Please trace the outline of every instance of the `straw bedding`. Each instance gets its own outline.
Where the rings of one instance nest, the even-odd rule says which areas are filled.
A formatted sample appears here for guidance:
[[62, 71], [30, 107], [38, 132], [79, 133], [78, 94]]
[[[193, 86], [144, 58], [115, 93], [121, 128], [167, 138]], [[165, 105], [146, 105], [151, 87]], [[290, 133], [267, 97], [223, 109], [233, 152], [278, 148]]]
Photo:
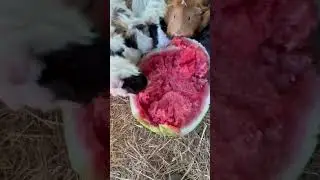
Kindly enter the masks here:
[[[184, 176], [184, 179], [199, 180], [209, 180], [209, 151], [210, 147], [209, 142], [209, 115], [206, 119], [197, 129], [185, 138], [171, 139], [173, 138], [164, 138], [149, 132], [137, 124], [133, 119], [130, 113], [127, 99], [112, 99], [111, 110], [110, 130], [111, 134], [110, 144], [111, 150], [111, 179], [126, 179], [133, 180], [137, 179], [142, 180], [146, 179], [167, 180], [176, 175]], [[67, 153], [63, 136], [63, 126], [59, 111], [51, 112], [45, 114], [28, 109], [24, 109], [18, 112], [13, 112], [1, 105], [0, 113], [0, 179], [7, 180], [78, 180], [77, 175], [71, 168], [67, 157]], [[319, 146], [300, 180], [315, 180], [320, 178], [320, 148]]]

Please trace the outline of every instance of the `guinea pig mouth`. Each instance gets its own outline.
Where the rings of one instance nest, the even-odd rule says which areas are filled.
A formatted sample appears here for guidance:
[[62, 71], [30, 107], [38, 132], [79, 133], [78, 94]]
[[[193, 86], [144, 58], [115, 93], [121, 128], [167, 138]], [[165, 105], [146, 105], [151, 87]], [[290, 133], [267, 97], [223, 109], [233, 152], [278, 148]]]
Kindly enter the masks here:
[[167, 37], [171, 40], [176, 36], [171, 35], [167, 33]]
[[185, 31], [175, 30], [177, 31], [167, 31], [167, 33], [166, 33], [169, 39], [171, 39], [171, 40], [175, 37], [182, 37], [193, 38], [195, 37], [195, 33], [193, 33], [193, 32], [189, 30]]
[[145, 75], [141, 73], [140, 74], [131, 76], [127, 78], [123, 79], [123, 84], [122, 88], [126, 90], [129, 93], [133, 94], [137, 94], [143, 90], [147, 87], [148, 81]]

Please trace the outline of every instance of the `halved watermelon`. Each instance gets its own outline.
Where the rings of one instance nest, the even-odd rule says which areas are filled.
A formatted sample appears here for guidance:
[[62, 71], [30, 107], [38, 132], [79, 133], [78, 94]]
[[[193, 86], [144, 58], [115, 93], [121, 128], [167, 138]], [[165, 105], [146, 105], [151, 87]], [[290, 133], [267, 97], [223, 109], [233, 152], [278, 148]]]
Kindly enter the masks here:
[[215, 61], [214, 85], [211, 89], [214, 93], [214, 116], [217, 121], [212, 121], [214, 152], [211, 156], [213, 174], [211, 179], [228, 180], [297, 180], [302, 173], [316, 146], [320, 123], [319, 82], [312, 63], [314, 59], [311, 55], [309, 41], [310, 33], [315, 29], [317, 21], [314, 0], [262, 0], [256, 1], [236, 0], [218, 0], [215, 4], [215, 25], [212, 35], [215, 41]]
[[189, 38], [174, 38], [169, 46], [165, 48], [156, 50], [150, 53], [141, 60], [143, 62], [139, 65], [141, 70], [148, 78], [149, 84], [145, 90], [136, 95], [130, 95], [130, 104], [133, 115], [143, 126], [155, 133], [170, 136], [186, 135], [197, 127], [204, 117], [209, 108], [210, 98], [208, 77], [209, 71], [209, 62], [210, 58], [204, 47], [199, 43]]
[[108, 132], [109, 126], [109, 109], [109, 100], [100, 97], [95, 99], [92, 103], [84, 107], [70, 103], [62, 103], [61, 106], [64, 122], [64, 135], [68, 151], [68, 154], [72, 168], [79, 174], [80, 180], [103, 180], [107, 179], [109, 158], [109, 136]]

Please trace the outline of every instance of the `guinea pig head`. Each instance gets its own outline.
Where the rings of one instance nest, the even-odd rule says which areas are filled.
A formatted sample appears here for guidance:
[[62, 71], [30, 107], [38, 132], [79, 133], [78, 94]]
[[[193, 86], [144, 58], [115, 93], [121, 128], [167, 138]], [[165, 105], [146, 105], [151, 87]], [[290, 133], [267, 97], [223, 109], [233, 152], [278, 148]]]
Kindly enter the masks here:
[[186, 6], [182, 4], [177, 4], [179, 5], [172, 5], [167, 8], [167, 11], [165, 19], [167, 26], [167, 34], [170, 36], [178, 36], [191, 37], [195, 35], [200, 29], [202, 23], [202, 19], [203, 11], [201, 8], [194, 6]]

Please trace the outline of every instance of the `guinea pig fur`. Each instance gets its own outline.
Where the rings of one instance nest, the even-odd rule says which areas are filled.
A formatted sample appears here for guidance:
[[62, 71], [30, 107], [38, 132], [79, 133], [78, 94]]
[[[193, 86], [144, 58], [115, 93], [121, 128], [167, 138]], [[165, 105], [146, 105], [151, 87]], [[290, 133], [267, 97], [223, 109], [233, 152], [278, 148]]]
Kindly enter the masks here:
[[192, 37], [203, 30], [208, 24], [210, 19], [210, 11], [209, 4], [201, 0], [172, 0], [168, 6], [166, 11], [165, 20], [167, 24], [167, 33], [171, 36], [177, 36]]
[[[111, 53], [110, 58], [111, 62], [110, 67], [111, 76], [110, 83], [110, 93], [114, 96], [127, 96], [131, 93], [136, 93], [144, 89], [147, 85], [147, 80], [145, 76], [139, 72], [138, 64], [141, 57], [146, 53], [155, 48], [164, 47], [170, 42], [162, 30], [160, 24], [160, 15], [156, 13], [148, 17], [146, 15], [138, 16], [136, 12], [129, 9], [126, 5], [125, 1], [117, 1], [113, 0], [110, 4], [111, 5], [110, 18], [110, 51]], [[136, 9], [143, 11], [147, 9], [148, 5], [135, 4], [139, 1], [133, 1], [132, 4]], [[150, 3], [155, 0], [151, 0]], [[163, 8], [160, 5], [159, 8]]]
[[[16, 109], [27, 106], [43, 110], [53, 109], [57, 106], [56, 102], [60, 100], [68, 100], [72, 99], [77, 102], [82, 102], [81, 91], [85, 91], [82, 87], [74, 86], [70, 83], [66, 85], [76, 92], [78, 98], [68, 97], [59, 97], [59, 94], [49, 86], [53, 83], [54, 76], [58, 76], [65, 64], [71, 63], [65, 60], [82, 61], [94, 62], [90, 59], [85, 59], [79, 60], [76, 54], [80, 52], [68, 45], [72, 44], [83, 49], [101, 49], [104, 44], [97, 44], [96, 38], [102, 40], [100, 36], [96, 33], [92, 32], [93, 26], [86, 17], [75, 8], [67, 5], [61, 0], [12, 0], [10, 1], [0, 1], [0, 8], [1, 14], [0, 39], [0, 99], [12, 109]], [[90, 76], [90, 72], [86, 71], [81, 75], [72, 80], [60, 79], [55, 79], [58, 83], [63, 84], [68, 81], [81, 82], [86, 76]], [[100, 53], [97, 61], [102, 64], [106, 64], [107, 69], [109, 64], [102, 61], [108, 61], [106, 54]], [[53, 77], [49, 78], [43, 78], [48, 76], [45, 69], [49, 69]], [[105, 83], [103, 86], [108, 89], [109, 84]], [[76, 52], [74, 56], [70, 56], [71, 52]], [[109, 72], [101, 72], [109, 76]], [[67, 58], [60, 53], [67, 54]], [[69, 69], [71, 74], [74, 69]], [[92, 53], [99, 50], [91, 50]], [[50, 67], [53, 63], [55, 67]], [[79, 66], [76, 63], [72, 65]], [[98, 83], [103, 85], [103, 82]], [[57, 66], [58, 61], [60, 65]], [[96, 89], [91, 91], [97, 91]]]

